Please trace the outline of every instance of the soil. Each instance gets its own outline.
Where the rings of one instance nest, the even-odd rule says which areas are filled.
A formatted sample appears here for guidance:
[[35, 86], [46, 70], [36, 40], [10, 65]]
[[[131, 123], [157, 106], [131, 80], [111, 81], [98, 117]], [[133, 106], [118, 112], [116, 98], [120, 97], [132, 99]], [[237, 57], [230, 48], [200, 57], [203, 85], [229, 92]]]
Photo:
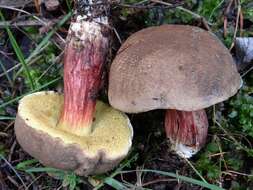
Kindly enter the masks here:
[[[123, 170], [149, 169], [175, 173], [193, 178], [197, 178], [196, 174], [188, 163], [183, 159], [178, 156], [170, 149], [170, 145], [165, 136], [165, 132], [163, 127], [165, 110], [156, 110], [145, 113], [128, 115], [134, 128], [134, 136], [133, 149], [129, 156], [130, 159], [132, 155], [138, 154], [138, 159]], [[29, 174], [21, 170], [16, 170], [15, 167], [22, 162], [33, 159], [21, 149], [16, 140], [13, 128], [14, 120], [0, 120], [0, 154], [5, 156], [0, 158], [0, 190], [22, 190], [26, 188], [22, 185], [26, 183], [27, 189], [36, 190], [48, 189], [53, 190], [62, 189], [67, 190], [68, 188], [62, 186], [62, 180], [56, 179], [45, 172], [32, 174]], [[117, 6], [112, 9], [112, 22], [115, 29], [120, 37], [120, 40], [112, 32], [113, 38], [111, 42], [111, 53], [108, 59], [104, 75], [103, 87], [101, 91], [100, 99], [107, 101], [107, 81], [110, 64], [120, 46], [120, 41], [124, 41], [129, 35], [147, 26], [144, 19], [147, 15], [147, 10], [143, 9], [129, 9], [133, 12], [124, 18], [121, 14], [123, 7]], [[200, 187], [181, 182], [180, 181], [153, 173], [130, 172], [116, 177], [120, 181], [126, 181], [132, 184], [136, 184], [136, 190], [141, 185], [146, 188], [157, 190], [196, 190], [205, 189]], [[0, 105], [23, 94], [28, 90], [23, 77], [17, 77], [11, 86], [9, 81], [5, 77], [1, 77], [0, 84]], [[34, 42], [28, 38], [17, 29], [11, 30], [17, 38], [19, 44], [26, 55], [29, 55], [30, 47], [34, 47]], [[3, 52], [13, 52], [6, 33], [0, 30], [0, 50]], [[0, 61], [3, 62], [7, 69], [11, 68], [17, 64], [16, 57], [11, 53], [4, 56], [0, 55]], [[67, 5], [62, 5], [59, 11], [55, 11], [51, 13], [43, 9], [43, 16], [48, 19], [54, 18], [62, 14], [66, 13]], [[17, 102], [5, 106], [3, 112], [12, 118], [16, 116]], [[82, 178], [82, 183], [78, 184], [79, 189], [83, 189], [92, 190], [93, 188], [86, 178]], [[37, 14], [35, 7], [29, 3], [23, 9], [29, 11], [33, 14]], [[153, 22], [161, 23], [163, 18], [155, 11]], [[6, 18], [10, 19], [16, 15], [10, 10], [5, 10]], [[231, 180], [229, 177], [224, 177], [224, 186], [229, 189]], [[65, 39], [68, 24], [61, 28], [60, 33]], [[105, 185], [102, 189], [108, 190], [113, 188]], [[48, 88], [55, 90], [58, 87], [53, 85]], [[182, 3], [182, 1], [168, 1], [171, 3]], [[14, 71], [9, 73], [11, 79], [14, 73]], [[248, 164], [243, 168], [252, 167], [252, 165]], [[0, 74], [4, 71], [0, 66]], [[39, 163], [34, 167], [42, 167]], [[2, 110], [0, 108], [0, 116]], [[18, 0], [17, 3], [21, 1], [23, 0]]]

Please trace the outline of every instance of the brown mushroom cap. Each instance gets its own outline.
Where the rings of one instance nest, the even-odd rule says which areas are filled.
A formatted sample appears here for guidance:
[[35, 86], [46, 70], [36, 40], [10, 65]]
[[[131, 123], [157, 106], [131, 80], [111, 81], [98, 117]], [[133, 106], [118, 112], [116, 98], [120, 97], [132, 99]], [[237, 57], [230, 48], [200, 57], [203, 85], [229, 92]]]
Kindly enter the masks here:
[[174, 109], [186, 111], [192, 111], [205, 108], [227, 99], [236, 93], [241, 84], [241, 79], [234, 63], [231, 55], [224, 45], [220, 42], [214, 34], [203, 30], [197, 27], [181, 25], [162, 25], [162, 26], [146, 28], [130, 36], [122, 46], [118, 52], [116, 57], [111, 66], [109, 81], [109, 100], [111, 105], [116, 108], [125, 112], [134, 113], [143, 112], [155, 109]]
[[93, 124], [93, 130], [91, 134], [87, 136], [79, 136], [71, 134], [57, 128], [57, 123], [63, 103], [63, 96], [54, 92], [39, 92], [24, 97], [20, 102], [17, 117], [15, 123], [15, 131], [18, 141], [24, 150], [44, 164], [44, 165], [70, 171], [74, 171], [80, 175], [85, 175], [102, 173], [112, 169], [125, 157], [131, 147], [132, 133], [132, 127], [126, 115], [118, 111], [99, 101], [97, 103], [95, 116]]

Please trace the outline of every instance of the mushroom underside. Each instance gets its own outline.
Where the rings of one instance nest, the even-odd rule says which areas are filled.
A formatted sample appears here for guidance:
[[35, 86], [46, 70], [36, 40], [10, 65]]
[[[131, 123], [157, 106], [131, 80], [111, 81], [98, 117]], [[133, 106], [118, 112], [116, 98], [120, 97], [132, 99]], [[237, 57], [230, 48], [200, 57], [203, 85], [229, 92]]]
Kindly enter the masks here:
[[57, 127], [57, 124], [63, 104], [63, 96], [54, 92], [39, 92], [24, 97], [20, 102], [17, 117], [15, 123], [15, 131], [18, 141], [24, 150], [37, 159], [46, 166], [53, 167], [65, 170], [74, 171], [80, 175], [98, 174], [110, 170], [120, 162], [128, 152], [131, 146], [132, 134], [132, 128], [127, 116], [103, 103], [98, 101], [96, 107], [96, 111], [93, 119], [92, 132], [86, 136], [80, 136], [69, 133]]

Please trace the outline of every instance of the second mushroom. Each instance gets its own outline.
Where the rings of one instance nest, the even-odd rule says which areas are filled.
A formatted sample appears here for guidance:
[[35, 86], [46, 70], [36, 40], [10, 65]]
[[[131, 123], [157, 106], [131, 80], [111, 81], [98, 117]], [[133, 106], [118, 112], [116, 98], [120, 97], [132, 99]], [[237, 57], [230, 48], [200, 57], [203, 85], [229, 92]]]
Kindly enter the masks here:
[[208, 130], [208, 120], [204, 109], [210, 106], [223, 101], [235, 94], [241, 85], [241, 79], [234, 63], [231, 55], [224, 45], [220, 42], [214, 34], [203, 30], [197, 27], [178, 25], [164, 25], [161, 26], [144, 29], [136, 33], [129, 37], [119, 50], [115, 59], [111, 67], [109, 81], [109, 101], [112, 106], [122, 111], [130, 113], [138, 113], [156, 109], [167, 109], [165, 120], [165, 129], [167, 137], [172, 141], [173, 148], [180, 156], [188, 158], [199, 151], [199, 150], [205, 143]]

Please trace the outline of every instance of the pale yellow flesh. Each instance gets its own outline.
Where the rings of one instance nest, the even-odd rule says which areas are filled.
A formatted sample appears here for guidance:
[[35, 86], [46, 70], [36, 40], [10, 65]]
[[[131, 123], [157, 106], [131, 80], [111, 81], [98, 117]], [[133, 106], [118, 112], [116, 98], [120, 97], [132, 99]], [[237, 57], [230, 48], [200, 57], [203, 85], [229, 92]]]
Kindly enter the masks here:
[[85, 153], [91, 157], [97, 156], [98, 151], [103, 151], [106, 155], [107, 158], [112, 159], [122, 156], [126, 155], [129, 150], [131, 146], [132, 137], [133, 133], [131, 125], [126, 115], [118, 111], [99, 101], [97, 103], [96, 108], [95, 119], [92, 126], [92, 133], [86, 136], [80, 136], [74, 135], [63, 130], [57, 127], [57, 124], [63, 104], [63, 96], [57, 93], [53, 92], [39, 92], [26, 96], [21, 100], [19, 105], [18, 112], [19, 116], [25, 121], [27, 125], [33, 128], [41, 131], [48, 134], [52, 137], [59, 138], [67, 144], [78, 144], [85, 152]]

